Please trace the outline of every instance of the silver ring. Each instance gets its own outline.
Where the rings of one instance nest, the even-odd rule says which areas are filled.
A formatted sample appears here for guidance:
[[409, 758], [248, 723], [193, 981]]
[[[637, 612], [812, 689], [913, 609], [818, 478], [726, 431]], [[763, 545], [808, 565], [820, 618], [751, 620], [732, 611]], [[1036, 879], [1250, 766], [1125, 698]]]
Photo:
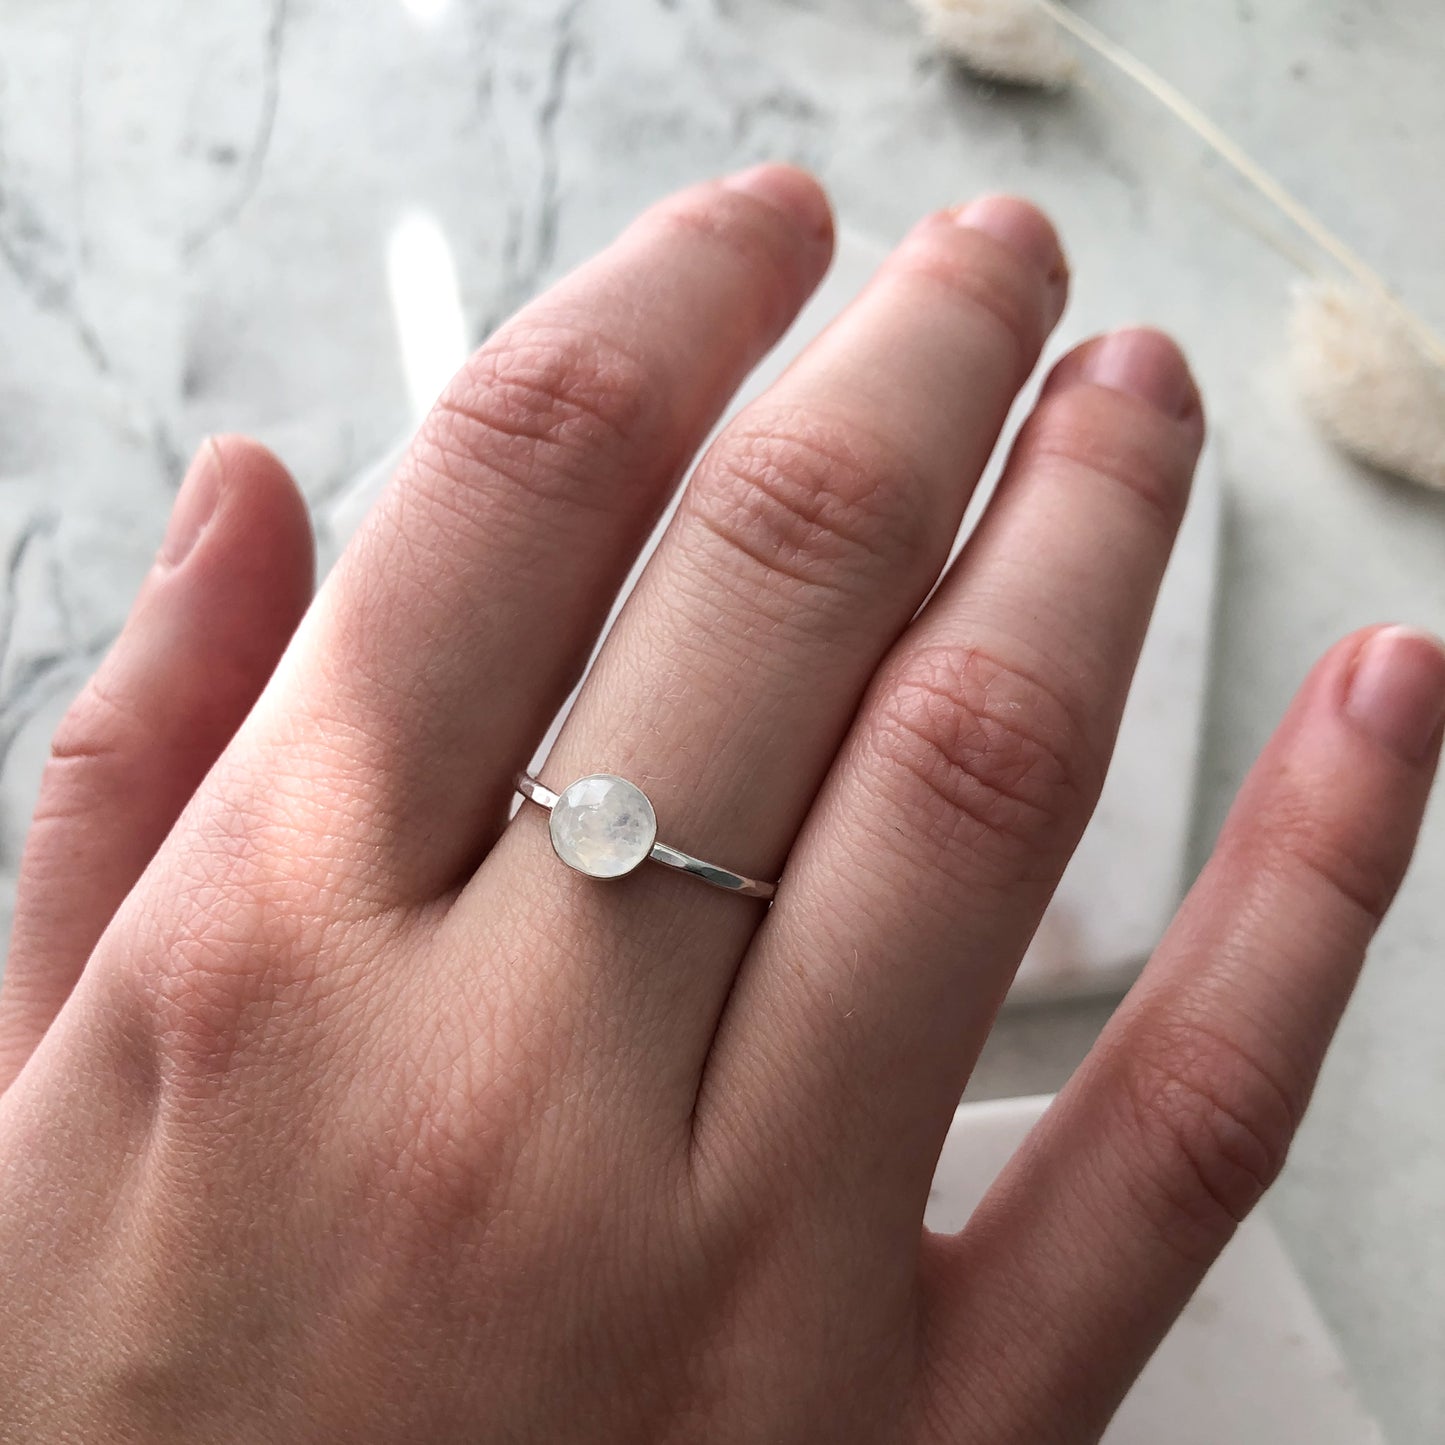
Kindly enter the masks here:
[[648, 859], [680, 871], [716, 887], [750, 898], [772, 899], [777, 885], [744, 876], [707, 862], [657, 841], [657, 822], [652, 803], [637, 785], [612, 774], [593, 774], [575, 781], [557, 794], [526, 772], [516, 778], [515, 788], [525, 798], [550, 811], [549, 830], [554, 851], [563, 863], [586, 876], [603, 880], [626, 876]]

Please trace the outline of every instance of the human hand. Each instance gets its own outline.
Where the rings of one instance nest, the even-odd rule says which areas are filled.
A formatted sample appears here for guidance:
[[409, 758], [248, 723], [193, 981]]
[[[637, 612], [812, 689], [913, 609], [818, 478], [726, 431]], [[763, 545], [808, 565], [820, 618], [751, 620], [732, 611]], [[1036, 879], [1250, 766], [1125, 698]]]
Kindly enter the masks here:
[[553, 855], [538, 808], [507, 821], [514, 780], [568, 692], [648, 528], [745, 371], [785, 327], [828, 260], [825, 201], [801, 173], [772, 167], [675, 196], [498, 332], [454, 383], [303, 622], [311, 565], [303, 509], [277, 463], [235, 438], [202, 451], [127, 631], [61, 729], [26, 859], [0, 1025], [0, 1439], [11, 1441], [1077, 1442], [1094, 1438], [1233, 1228], [1276, 1174], [1372, 932], [1404, 872], [1441, 742], [1445, 653], [1402, 628], [1355, 634], [1318, 664], [1261, 762], [1177, 922], [1101, 1041], [961, 1236], [929, 1236], [920, 1223], [938, 1149], [996, 1009], [1094, 803], [1203, 432], [1198, 395], [1174, 346], [1153, 332], [1119, 332], [1075, 350], [1053, 371], [977, 532], [929, 601], [971, 489], [1064, 301], [1066, 269], [1050, 226], [1030, 206], [996, 198], [921, 223], [841, 320], [713, 445], [544, 768], [552, 786], [605, 769], [647, 789], [666, 842], [782, 885], [770, 909], [652, 866], [611, 884], [572, 874]]

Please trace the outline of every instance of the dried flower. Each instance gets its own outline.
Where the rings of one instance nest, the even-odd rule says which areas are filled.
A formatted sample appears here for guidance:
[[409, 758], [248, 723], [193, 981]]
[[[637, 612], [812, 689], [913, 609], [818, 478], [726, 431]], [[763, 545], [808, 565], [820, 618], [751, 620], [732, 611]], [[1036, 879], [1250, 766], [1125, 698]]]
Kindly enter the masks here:
[[1356, 287], [1330, 283], [1301, 285], [1296, 296], [1291, 330], [1293, 374], [1301, 396], [1320, 429], [1346, 451], [1377, 468], [1430, 487], [1445, 488], [1445, 368], [1421, 346], [1417, 337], [1395, 309]]
[[973, 71], [985, 77], [1019, 85], [1058, 90], [1067, 85], [1077, 70], [1077, 59], [1056, 22], [1032, 0], [913, 0], [933, 38], [951, 55]]
[[1192, 102], [1130, 52], [1055, 0], [913, 0], [936, 39], [961, 63], [979, 74], [1049, 89], [1065, 86], [1077, 68], [1066, 34], [1150, 94], [1313, 242], [1322, 254], [1317, 277], [1323, 277], [1331, 260], [1350, 281], [1320, 279], [1298, 293], [1293, 322], [1293, 367], [1302, 399], [1324, 433], [1349, 453], [1381, 469], [1422, 484], [1445, 488], [1445, 345], [1399, 301], [1377, 273]]

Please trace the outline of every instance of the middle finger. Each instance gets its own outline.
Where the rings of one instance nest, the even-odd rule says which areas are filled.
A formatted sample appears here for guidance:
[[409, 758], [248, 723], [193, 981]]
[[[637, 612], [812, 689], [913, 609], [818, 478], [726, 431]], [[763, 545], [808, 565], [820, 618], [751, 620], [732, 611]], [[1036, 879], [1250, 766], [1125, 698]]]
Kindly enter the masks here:
[[[865, 292], [767, 394], [742, 412], [704, 459], [666, 536], [604, 648], [543, 774], [555, 790], [590, 772], [618, 772], [642, 786], [656, 804], [661, 841], [754, 876], [775, 877], [873, 670], [935, 582], [1009, 407], [1064, 304], [1067, 272], [1053, 229], [1035, 208], [1010, 198], [988, 197], [916, 227]], [[760, 918], [759, 906], [652, 867], [607, 888], [566, 871], [550, 854], [544, 817], [528, 808], [485, 864], [464, 915], [498, 891], [525, 899], [532, 925], [587, 942], [558, 963], [552, 986], [617, 1027], [652, 1063], [629, 1071], [652, 1089], [660, 1067], [694, 1080], [740, 954]]]

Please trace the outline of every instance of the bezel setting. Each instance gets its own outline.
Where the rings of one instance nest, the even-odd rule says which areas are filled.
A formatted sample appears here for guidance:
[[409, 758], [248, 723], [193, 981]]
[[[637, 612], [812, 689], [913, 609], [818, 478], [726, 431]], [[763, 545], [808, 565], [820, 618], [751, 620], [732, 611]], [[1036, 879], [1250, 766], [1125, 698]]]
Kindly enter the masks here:
[[588, 877], [606, 881], [628, 876], [650, 857], [657, 840], [656, 813], [648, 796], [635, 784], [615, 774], [597, 773], [575, 780], [558, 794], [548, 822], [553, 851], [566, 866]]

